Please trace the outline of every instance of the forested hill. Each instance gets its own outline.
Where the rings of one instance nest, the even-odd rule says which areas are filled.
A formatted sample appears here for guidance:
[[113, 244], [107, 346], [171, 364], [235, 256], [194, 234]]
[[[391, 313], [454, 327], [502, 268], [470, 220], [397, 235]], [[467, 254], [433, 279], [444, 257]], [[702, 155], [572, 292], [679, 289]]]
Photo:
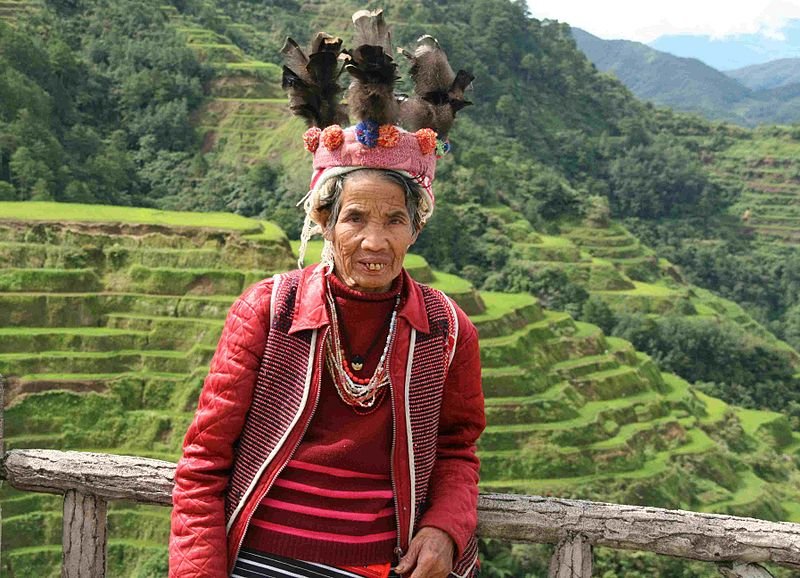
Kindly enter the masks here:
[[604, 40], [576, 27], [572, 32], [578, 46], [600, 70], [611, 73], [635, 93], [638, 97], [681, 110], [693, 112], [712, 118], [747, 124], [748, 120], [734, 109], [735, 105], [749, 98], [753, 91], [737, 80], [696, 59], [679, 57], [655, 49], [642, 43], [626, 40]]
[[580, 48], [599, 69], [613, 74], [640, 98], [678, 110], [700, 114], [709, 119], [726, 121], [749, 127], [770, 123], [793, 123], [800, 120], [800, 92], [794, 79], [797, 69], [796, 58], [745, 68], [739, 71], [722, 72], [695, 58], [679, 57], [638, 42], [623, 40], [604, 40], [579, 29], [573, 29], [573, 33]]
[[726, 75], [737, 80], [746, 86], [754, 90], [763, 89], [772, 89], [791, 86], [800, 83], [800, 58], [784, 58], [760, 64], [752, 65], [730, 71], [726, 71]]
[[[177, 0], [171, 10], [155, 1], [78, 0], [46, 3], [44, 9], [7, 19], [1, 34], [3, 67], [1, 125], [0, 198], [11, 200], [39, 199], [225, 210], [237, 205], [237, 193], [216, 182], [205, 182], [210, 168], [201, 158], [202, 129], [187, 122], [202, 103], [212, 79], [231, 70], [205, 64], [216, 57], [215, 45], [232, 44], [254, 61], [278, 63], [278, 51], [287, 33], [304, 43], [314, 31], [323, 28], [347, 36], [349, 15], [364, 3], [348, 1], [307, 4], [286, 0], [275, 2]], [[449, 51], [453, 62], [476, 73], [474, 106], [464, 114], [465, 122], [453, 140], [459, 165], [478, 168], [495, 182], [499, 193], [510, 194], [522, 174], [541, 171], [535, 160], [551, 165], [565, 164], [563, 147], [574, 147], [570, 139], [618, 135], [643, 118], [643, 107], [620, 85], [597, 73], [575, 46], [566, 25], [528, 19], [523, 3], [504, 0], [471, 0], [441, 4], [404, 1], [381, 2], [393, 27], [397, 46], [411, 46], [420, 33], [434, 34]], [[218, 38], [205, 39], [204, 52], [192, 51], [187, 44], [185, 30], [200, 26]]]

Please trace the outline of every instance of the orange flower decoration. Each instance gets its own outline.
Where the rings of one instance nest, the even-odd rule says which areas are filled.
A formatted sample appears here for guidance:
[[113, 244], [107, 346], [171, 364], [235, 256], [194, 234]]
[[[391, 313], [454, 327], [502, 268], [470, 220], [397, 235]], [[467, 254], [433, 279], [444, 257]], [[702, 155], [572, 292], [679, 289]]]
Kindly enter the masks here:
[[377, 142], [379, 146], [387, 148], [393, 148], [398, 144], [400, 137], [400, 131], [396, 126], [389, 124], [379, 126], [379, 134]]
[[304, 145], [307, 150], [312, 153], [316, 151], [319, 145], [320, 139], [320, 135], [322, 131], [317, 127], [311, 127], [304, 133], [303, 137]]
[[429, 128], [422, 128], [415, 133], [421, 151], [423, 155], [432, 154], [435, 150], [437, 133], [433, 130]]
[[344, 138], [344, 134], [342, 128], [338, 125], [331, 125], [324, 129], [321, 134], [321, 143], [329, 150], [336, 150], [343, 144]]

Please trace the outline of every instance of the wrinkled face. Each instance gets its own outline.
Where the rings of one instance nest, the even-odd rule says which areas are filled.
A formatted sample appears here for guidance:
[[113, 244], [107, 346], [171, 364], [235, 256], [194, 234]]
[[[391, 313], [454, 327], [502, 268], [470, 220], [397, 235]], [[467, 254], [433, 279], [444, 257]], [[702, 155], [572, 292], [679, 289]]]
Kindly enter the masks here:
[[356, 172], [345, 180], [338, 219], [333, 228], [326, 231], [325, 236], [333, 245], [334, 254], [335, 274], [349, 287], [356, 290], [376, 292], [387, 291], [395, 277], [400, 274], [406, 252], [415, 239], [405, 202], [405, 192], [400, 185], [369, 173], [363, 174]]

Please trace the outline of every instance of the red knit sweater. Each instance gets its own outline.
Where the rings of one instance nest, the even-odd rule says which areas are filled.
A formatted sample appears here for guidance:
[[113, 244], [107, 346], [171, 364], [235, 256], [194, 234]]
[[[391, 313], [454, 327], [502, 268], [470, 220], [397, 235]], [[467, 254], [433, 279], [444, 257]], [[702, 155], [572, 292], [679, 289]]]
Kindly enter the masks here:
[[[377, 564], [391, 561], [397, 536], [390, 468], [392, 433], [391, 405], [386, 394], [375, 411], [365, 415], [358, 414], [340, 399], [328, 370], [324, 368], [319, 402], [310, 425], [294, 455], [256, 510], [247, 531], [243, 546], [279, 555], [332, 565]], [[330, 283], [338, 307], [340, 323], [344, 325], [344, 346], [347, 359], [358, 352], [365, 360], [363, 369], [355, 374], [360, 377], [371, 377], [381, 355], [388, 331], [388, 319], [402, 284], [402, 276], [398, 276], [389, 291], [384, 293], [368, 293], [353, 291], [331, 274]]]

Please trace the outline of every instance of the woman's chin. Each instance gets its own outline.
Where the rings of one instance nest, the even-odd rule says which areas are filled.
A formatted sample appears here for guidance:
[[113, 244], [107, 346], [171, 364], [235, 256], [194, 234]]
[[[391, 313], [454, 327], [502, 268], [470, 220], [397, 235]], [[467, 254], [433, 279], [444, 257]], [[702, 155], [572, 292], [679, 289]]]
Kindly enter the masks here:
[[374, 292], [381, 292], [389, 289], [394, 278], [391, 270], [387, 267], [382, 270], [369, 270], [366, 266], [360, 266], [353, 273], [351, 277], [353, 284], [352, 288], [363, 291]]
[[370, 278], [366, 279], [357, 279], [355, 285], [354, 289], [366, 292], [384, 292], [389, 290], [391, 286], [391, 279], [385, 280]]

